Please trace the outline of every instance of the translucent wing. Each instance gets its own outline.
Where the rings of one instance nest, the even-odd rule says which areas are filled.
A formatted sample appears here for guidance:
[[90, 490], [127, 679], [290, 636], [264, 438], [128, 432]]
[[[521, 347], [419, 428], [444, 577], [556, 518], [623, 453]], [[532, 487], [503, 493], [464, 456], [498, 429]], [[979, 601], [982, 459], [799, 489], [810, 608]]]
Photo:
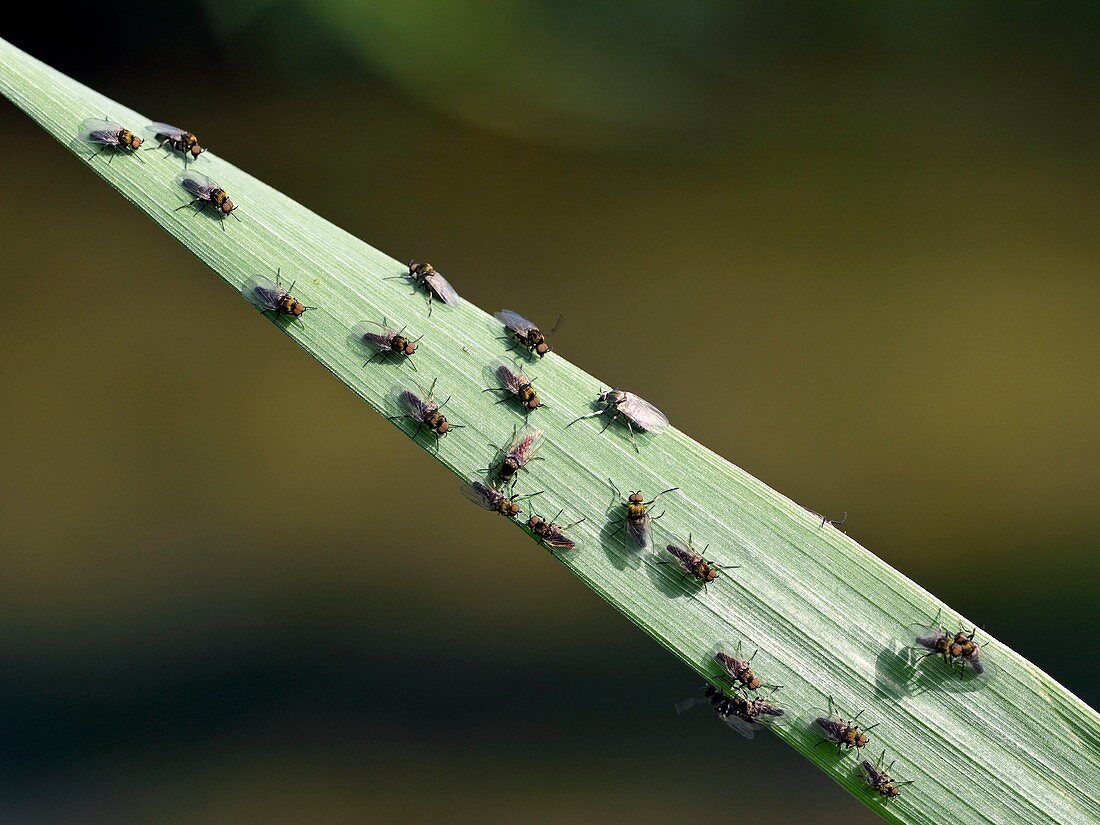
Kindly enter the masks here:
[[176, 176], [176, 181], [186, 190], [194, 196], [205, 200], [209, 200], [211, 192], [216, 189], [220, 189], [219, 185], [211, 179], [201, 173], [192, 170], [188, 170]]
[[753, 739], [756, 731], [761, 729], [765, 726], [758, 722], [749, 721], [732, 712], [727, 714], [716, 714], [723, 722], [733, 730], [748, 739]]
[[911, 625], [907, 628], [908, 634], [910, 639], [922, 648], [932, 651], [936, 649], [937, 642], [945, 636], [946, 632], [942, 628], [920, 624]]
[[542, 538], [543, 543], [548, 546], [557, 549], [574, 549], [576, 545], [575, 541], [566, 536], [562, 530], [555, 526], [551, 526], [549, 533]]
[[972, 656], [964, 658], [964, 661], [972, 678], [976, 679], [985, 680], [989, 679], [996, 671], [996, 667], [984, 658], [980, 648], [977, 648]]
[[758, 699], [756, 702], [758, 715], [757, 717], [760, 722], [769, 727], [782, 727], [790, 725], [792, 721], [791, 715], [786, 712], [786, 710], [764, 699]]
[[421, 423], [434, 408], [433, 404], [424, 400], [416, 393], [399, 386], [391, 390], [390, 398], [394, 405], [404, 414]]
[[874, 763], [869, 760], [863, 760], [860, 764], [861, 773], [864, 780], [870, 787], [877, 790], [883, 784], [889, 781], [889, 777], [877, 767]]
[[530, 461], [538, 451], [544, 441], [544, 432], [525, 423], [515, 434], [507, 449], [506, 454], [514, 457], [521, 466]]
[[501, 494], [478, 481], [473, 481], [469, 483], [462, 483], [459, 487], [466, 498], [486, 510], [495, 510], [495, 502], [500, 498]]
[[714, 657], [715, 661], [720, 665], [725, 673], [732, 679], [737, 679], [747, 666], [747, 662], [727, 653], [723, 649], [715, 650]]
[[180, 140], [184, 135], [189, 133], [187, 131], [171, 125], [163, 123], [155, 122], [145, 127], [145, 131], [153, 134], [161, 139], [168, 138], [175, 140]]
[[97, 144], [118, 146], [118, 132], [125, 128], [121, 125], [102, 118], [87, 118], [82, 123], [78, 135], [81, 140]]
[[458, 296], [456, 292], [443, 275], [436, 271], [429, 274], [424, 277], [425, 282], [438, 299], [444, 303], [452, 306], [458, 304]]
[[628, 519], [625, 523], [625, 531], [633, 547], [637, 549], [647, 549], [651, 543], [651, 537], [650, 524], [651, 518], [648, 514], [638, 521], [632, 521]]
[[286, 292], [274, 282], [261, 275], [255, 275], [247, 281], [241, 290], [242, 297], [258, 308], [264, 311], [274, 311], [279, 308], [281, 298]]
[[800, 725], [807, 727], [814, 733], [830, 741], [836, 742], [840, 737], [840, 728], [845, 726], [844, 722], [831, 711], [821, 708], [812, 708], [800, 718]]
[[658, 433], [666, 429], [670, 422], [662, 412], [645, 400], [630, 392], [623, 392], [624, 399], [617, 404], [617, 410], [629, 418], [636, 427], [649, 432]]
[[500, 361], [494, 361], [491, 367], [494, 380], [498, 381], [501, 387], [505, 389], [513, 395], [518, 395], [521, 386], [530, 382], [523, 373]]
[[392, 351], [392, 340], [397, 332], [379, 323], [370, 321], [361, 321], [351, 327], [350, 333], [359, 342], [379, 352], [387, 352]]
[[689, 574], [693, 574], [696, 560], [695, 554], [681, 546], [673, 544], [668, 544], [666, 548], [667, 553], [671, 555], [683, 572]]
[[687, 710], [697, 705], [706, 704], [706, 700], [700, 697], [695, 697], [678, 701], [674, 705], [677, 714], [681, 714]]
[[494, 317], [511, 330], [523, 334], [537, 328], [534, 324], [514, 311], [504, 309], [494, 313]]

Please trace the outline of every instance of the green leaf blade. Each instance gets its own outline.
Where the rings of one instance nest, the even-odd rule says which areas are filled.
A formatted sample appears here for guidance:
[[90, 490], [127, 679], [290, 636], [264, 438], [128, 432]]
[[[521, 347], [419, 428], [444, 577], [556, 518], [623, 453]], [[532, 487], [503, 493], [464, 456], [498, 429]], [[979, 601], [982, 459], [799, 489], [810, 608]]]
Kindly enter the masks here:
[[[883, 817], [892, 822], [1084, 823], [1100, 821], [1100, 717], [1037, 667], [992, 638], [984, 652], [997, 674], [979, 688], [904, 668], [896, 654], [907, 642], [905, 627], [941, 612], [948, 626], [973, 625], [843, 534], [674, 428], [661, 435], [639, 435], [640, 455], [617, 424], [600, 435], [600, 418], [567, 425], [591, 407], [596, 392], [609, 386], [553, 353], [529, 368], [548, 407], [530, 417], [548, 435], [541, 461], [521, 478], [518, 491], [546, 490], [534, 503], [546, 517], [564, 508], [563, 520], [588, 519], [574, 530], [581, 547], [557, 557], [598, 594], [701, 675], [717, 678], [709, 652], [717, 641], [741, 642], [762, 652], [754, 666], [767, 681], [785, 685], [777, 697], [794, 717], [834, 696], [843, 710], [879, 723], [865, 758], [875, 758], [884, 746], [899, 778], [917, 780], [887, 806], [873, 798], [854, 771], [857, 760], [815, 745], [819, 736], [802, 724], [775, 732]], [[281, 329], [376, 410], [391, 416], [386, 397], [397, 382], [427, 384], [438, 376], [440, 396], [452, 395], [447, 418], [465, 426], [435, 447], [429, 435], [419, 443], [461, 479], [469, 478], [493, 459], [490, 443], [503, 444], [522, 419], [510, 404], [496, 405], [483, 393], [485, 364], [502, 353], [500, 324], [469, 302], [427, 313], [426, 297], [407, 280], [384, 280], [404, 274], [406, 265], [374, 249], [209, 151], [193, 167], [219, 182], [239, 206], [240, 223], [182, 211], [187, 194], [173, 181], [183, 162], [149, 152], [144, 164], [133, 157], [95, 158], [87, 165], [237, 290], [254, 273], [295, 279], [298, 298], [319, 308], [296, 322], [278, 321]], [[105, 115], [137, 130], [152, 120], [109, 100], [0, 41], [0, 91], [79, 157], [91, 154], [74, 136], [82, 118]], [[608, 476], [621, 487], [652, 493], [676, 485], [682, 490], [663, 499], [656, 543], [670, 535], [692, 533], [720, 563], [742, 565], [700, 592], [682, 584], [672, 567], [629, 555], [607, 526], [615, 511]], [[384, 317], [424, 338], [416, 357], [417, 373], [403, 367], [363, 368], [364, 355], [347, 341], [349, 325]]]

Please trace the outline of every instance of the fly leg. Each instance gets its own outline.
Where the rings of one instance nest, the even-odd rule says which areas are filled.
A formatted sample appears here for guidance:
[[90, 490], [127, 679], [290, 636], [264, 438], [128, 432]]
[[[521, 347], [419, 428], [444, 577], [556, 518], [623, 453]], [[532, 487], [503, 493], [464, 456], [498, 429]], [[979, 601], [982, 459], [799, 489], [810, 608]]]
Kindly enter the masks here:
[[[630, 438], [636, 452], [640, 454], [640, 450], [635, 439], [632, 425], [629, 418], [624, 416], [624, 420], [626, 421]], [[619, 417], [617, 412], [615, 417]]]

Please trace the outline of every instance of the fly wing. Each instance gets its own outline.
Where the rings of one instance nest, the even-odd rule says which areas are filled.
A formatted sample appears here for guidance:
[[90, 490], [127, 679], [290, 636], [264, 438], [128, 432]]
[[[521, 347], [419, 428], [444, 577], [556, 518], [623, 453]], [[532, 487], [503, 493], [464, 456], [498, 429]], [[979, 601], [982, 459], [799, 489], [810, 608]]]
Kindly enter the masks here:
[[494, 503], [500, 494], [478, 481], [474, 481], [467, 483], [462, 483], [459, 487], [466, 498], [486, 510], [494, 510]]
[[397, 332], [377, 322], [367, 321], [362, 321], [351, 327], [351, 334], [356, 340], [378, 352], [388, 352], [392, 350], [392, 339]]
[[872, 788], [876, 789], [883, 783], [884, 775], [872, 761], [868, 760], [863, 760], [860, 764], [863, 780]]
[[674, 705], [677, 714], [681, 714], [693, 707], [700, 704], [707, 704], [707, 700], [701, 697], [694, 697], [678, 701]]
[[431, 274], [425, 276], [424, 281], [439, 300], [448, 305], [457, 305], [458, 301], [458, 295], [454, 289], [443, 275], [434, 270]]
[[996, 671], [996, 667], [988, 661], [982, 658], [981, 648], [976, 648], [974, 654], [964, 660], [972, 678], [982, 680], [988, 680]]
[[714, 659], [731, 678], [736, 679], [739, 673], [743, 671], [745, 665], [744, 661], [724, 652], [720, 647], [714, 654]]
[[427, 416], [431, 406], [429, 402], [424, 401], [419, 395], [398, 385], [391, 390], [391, 400], [402, 413], [421, 423]]
[[87, 118], [82, 123], [78, 135], [82, 141], [105, 145], [118, 145], [118, 134], [124, 127], [118, 124], [102, 118]]
[[790, 725], [793, 721], [790, 715], [782, 708], [764, 699], [757, 699], [756, 704], [759, 721], [765, 725], [771, 727], [784, 727]]
[[648, 549], [651, 543], [650, 517], [646, 514], [640, 521], [632, 521], [628, 519], [625, 523], [625, 531], [633, 547], [640, 550]]
[[814, 733], [830, 741], [837, 741], [839, 726], [844, 724], [834, 716], [831, 711], [821, 708], [811, 708], [800, 717], [799, 722], [801, 727], [808, 728]]
[[544, 432], [525, 423], [516, 433], [507, 449], [507, 454], [515, 457], [520, 464], [524, 465], [532, 459], [541, 447], [544, 439]]
[[659, 410], [647, 401], [630, 392], [624, 392], [624, 398], [617, 406], [617, 410], [627, 416], [636, 427], [649, 432], [658, 433], [667, 428], [669, 424], [668, 418]]
[[491, 366], [494, 380], [498, 381], [500, 386], [513, 395], [518, 394], [520, 387], [525, 383], [530, 383], [522, 372], [518, 372], [508, 365], [496, 359]]
[[145, 127], [145, 131], [160, 137], [161, 139], [168, 138], [175, 140], [180, 140], [187, 132], [187, 131], [165, 123], [155, 122]]
[[551, 526], [549, 533], [543, 539], [543, 543], [549, 547], [557, 549], [574, 549], [576, 546], [576, 542], [569, 538], [563, 533], [561, 529], [555, 526]]
[[666, 545], [666, 550], [675, 560], [682, 572], [689, 574], [693, 574], [694, 570], [694, 554], [680, 546], [673, 544]]
[[242, 297], [258, 308], [264, 311], [273, 311], [278, 309], [283, 290], [269, 279], [261, 275], [255, 275], [246, 282], [241, 290]]
[[537, 328], [534, 324], [514, 311], [504, 309], [494, 313], [494, 317], [508, 328], [518, 333], [525, 334], [530, 331]]
[[723, 722], [733, 730], [748, 739], [754, 738], [755, 732], [763, 728], [762, 724], [750, 721], [732, 712], [727, 714], [716, 714]]
[[204, 200], [209, 200], [210, 194], [213, 190], [220, 188], [216, 182], [201, 173], [192, 170], [188, 170], [176, 176], [176, 181], [186, 190], [193, 195]]
[[908, 634], [916, 644], [925, 649], [934, 651], [936, 648], [937, 641], [945, 635], [945, 631], [938, 627], [916, 624], [908, 627]]

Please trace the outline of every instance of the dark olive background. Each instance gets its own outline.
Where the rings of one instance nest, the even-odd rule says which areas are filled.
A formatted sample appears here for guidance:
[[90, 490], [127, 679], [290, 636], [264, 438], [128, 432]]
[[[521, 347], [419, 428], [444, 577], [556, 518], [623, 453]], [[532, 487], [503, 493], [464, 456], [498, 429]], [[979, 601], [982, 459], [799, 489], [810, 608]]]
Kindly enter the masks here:
[[[493, 10], [459, 4], [378, 2], [358, 11], [324, 2], [161, 4], [32, 9], [2, 24], [2, 36], [148, 116], [192, 128], [218, 153], [393, 256], [431, 259], [468, 299], [489, 310], [509, 305], [547, 323], [566, 313], [556, 349], [603, 379], [651, 398], [685, 431], [814, 511], [849, 514], [850, 534], [1094, 703], [1097, 680], [1100, 287], [1097, 10], [1088, 4], [790, 5], [513, 3]], [[464, 502], [451, 479], [10, 105], [0, 106], [4, 161], [0, 429], [0, 819], [13, 822], [534, 821], [873, 821], [873, 817], [777, 741], [741, 741], [702, 712], [677, 719], [671, 706], [699, 681], [507, 525]]]

